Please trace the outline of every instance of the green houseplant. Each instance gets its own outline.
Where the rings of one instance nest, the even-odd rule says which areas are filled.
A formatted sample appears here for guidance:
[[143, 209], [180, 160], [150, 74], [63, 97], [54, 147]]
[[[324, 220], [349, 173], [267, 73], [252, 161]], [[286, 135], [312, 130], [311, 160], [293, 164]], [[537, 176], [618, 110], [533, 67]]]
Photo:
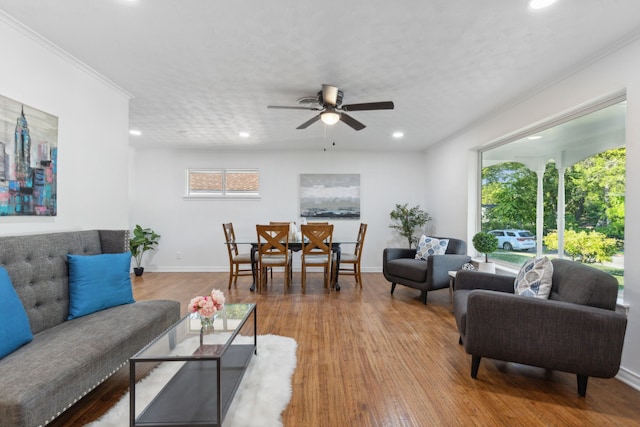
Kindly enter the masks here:
[[418, 239], [414, 235], [416, 228], [425, 226], [424, 225], [432, 219], [428, 213], [420, 209], [419, 205], [409, 208], [407, 203], [403, 204], [397, 204], [394, 210], [390, 213], [390, 217], [395, 223], [389, 226], [389, 227], [396, 230], [404, 237], [408, 240], [409, 248], [411, 248], [413, 243], [417, 243]]
[[142, 276], [144, 269], [141, 265], [143, 255], [146, 251], [155, 249], [154, 246], [158, 245], [158, 240], [161, 236], [148, 227], [143, 229], [140, 225], [137, 225], [133, 230], [133, 237], [130, 238], [129, 244], [131, 255], [134, 258], [136, 267], [134, 267], [134, 272], [136, 276]]
[[498, 238], [494, 235], [490, 233], [486, 232], [479, 232], [473, 236], [472, 242], [475, 249], [479, 252], [484, 254], [485, 258], [484, 262], [479, 262], [479, 271], [482, 271], [494, 273], [495, 271], [495, 265], [493, 262], [489, 262], [488, 255], [498, 249]]

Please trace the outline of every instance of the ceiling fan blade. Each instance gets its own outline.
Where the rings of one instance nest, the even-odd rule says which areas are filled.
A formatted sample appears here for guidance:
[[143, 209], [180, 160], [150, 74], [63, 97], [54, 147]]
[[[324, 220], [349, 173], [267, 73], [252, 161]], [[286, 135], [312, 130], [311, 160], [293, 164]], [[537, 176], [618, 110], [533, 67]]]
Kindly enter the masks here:
[[364, 103], [344, 105], [341, 108], [342, 110], [347, 111], [356, 111], [373, 110], [377, 110], [394, 109], [394, 103], [391, 101], [387, 101], [385, 102], [380, 102]]
[[317, 111], [321, 109], [320, 108], [314, 107], [291, 106], [272, 106], [270, 105], [266, 108], [273, 109], [287, 109], [306, 110], [313, 110]]
[[320, 120], [320, 115], [316, 115], [316, 116], [297, 127], [296, 129], [304, 129], [306, 128], [317, 121]]
[[352, 117], [343, 112], [343, 113], [340, 114], [340, 120], [351, 127], [355, 130], [358, 131], [364, 129], [366, 126]]
[[323, 84], [322, 87], [323, 102], [329, 105], [336, 106], [338, 94], [338, 88], [331, 85]]

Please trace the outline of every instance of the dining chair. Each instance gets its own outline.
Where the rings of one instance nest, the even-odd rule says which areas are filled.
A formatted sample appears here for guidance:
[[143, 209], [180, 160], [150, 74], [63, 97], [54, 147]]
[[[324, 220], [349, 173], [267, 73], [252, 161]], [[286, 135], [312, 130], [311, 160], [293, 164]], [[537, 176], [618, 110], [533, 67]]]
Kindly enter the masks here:
[[289, 286], [292, 272], [291, 255], [288, 247], [289, 239], [289, 229], [288, 225], [256, 225], [258, 248], [257, 247], [259, 272], [258, 279], [258, 291], [261, 291], [263, 285], [266, 285], [267, 269], [275, 267], [284, 267], [284, 279], [285, 287]]
[[302, 287], [304, 290], [306, 279], [306, 267], [322, 267], [324, 271], [324, 279], [325, 287], [329, 287], [331, 276], [332, 246], [333, 224], [318, 224], [314, 225], [304, 224], [301, 227], [302, 236], [301, 275]]
[[[253, 274], [251, 256], [250, 252], [242, 253], [239, 252], [234, 230], [232, 223], [223, 223], [222, 225], [225, 236], [226, 246], [227, 246], [230, 266], [229, 282], [228, 287], [230, 290], [232, 283], [237, 285], [237, 278], [240, 276], [252, 276]], [[250, 268], [244, 268], [241, 266], [246, 266], [247, 264]]]
[[[338, 276], [346, 275], [350, 275], [354, 276], [356, 282], [362, 289], [361, 266], [361, 258], [364, 241], [367, 228], [367, 224], [361, 223], [359, 229], [353, 254], [341, 252]], [[335, 258], [333, 262], [336, 262]]]

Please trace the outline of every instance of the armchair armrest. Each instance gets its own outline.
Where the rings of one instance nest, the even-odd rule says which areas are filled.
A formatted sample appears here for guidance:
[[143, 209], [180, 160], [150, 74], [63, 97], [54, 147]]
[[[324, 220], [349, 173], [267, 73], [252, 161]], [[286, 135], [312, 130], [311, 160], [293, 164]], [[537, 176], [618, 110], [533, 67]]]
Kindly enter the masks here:
[[394, 259], [403, 258], [414, 258], [417, 250], [410, 248], [385, 248], [383, 252], [383, 263]]
[[610, 310], [552, 300], [545, 300], [500, 292], [476, 290], [469, 293], [467, 304], [467, 318], [464, 345], [466, 351], [473, 355], [531, 365], [589, 376], [608, 378], [615, 376], [619, 368], [627, 320], [625, 316]]
[[467, 290], [482, 289], [514, 294], [514, 277], [481, 272], [476, 271], [462, 270], [456, 274], [454, 290]]

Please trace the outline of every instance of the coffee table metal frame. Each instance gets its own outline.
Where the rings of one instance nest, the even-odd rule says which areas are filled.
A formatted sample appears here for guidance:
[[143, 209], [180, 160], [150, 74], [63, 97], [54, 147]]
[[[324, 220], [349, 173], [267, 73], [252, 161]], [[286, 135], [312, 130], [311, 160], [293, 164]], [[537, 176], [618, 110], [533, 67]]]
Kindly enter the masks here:
[[[257, 320], [255, 304], [227, 304], [225, 309], [215, 321], [216, 327], [214, 336], [217, 343], [211, 344], [206, 341], [200, 346], [199, 320], [190, 315], [184, 317], [130, 359], [130, 426], [158, 427], [163, 426], [189, 426], [220, 427], [253, 354], [257, 354]], [[139, 364], [144, 366], [150, 362], [158, 363], [185, 362], [156, 395], [139, 416], [135, 416], [136, 376], [136, 369]], [[226, 313], [232, 313], [246, 310], [242, 319], [227, 319]], [[192, 344], [173, 355], [180, 343]]]

